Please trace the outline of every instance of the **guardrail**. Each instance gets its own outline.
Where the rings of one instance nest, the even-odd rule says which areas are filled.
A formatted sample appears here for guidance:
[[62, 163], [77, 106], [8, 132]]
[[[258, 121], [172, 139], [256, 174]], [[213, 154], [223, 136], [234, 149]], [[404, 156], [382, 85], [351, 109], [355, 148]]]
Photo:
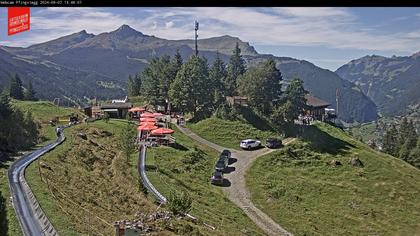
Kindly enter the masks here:
[[[145, 162], [147, 145], [141, 144], [140, 147], [139, 157], [138, 164], [138, 170], [143, 184], [155, 197], [160, 204], [165, 204], [167, 203], [167, 199], [155, 188], [148, 178], [145, 172]], [[197, 219], [197, 218], [189, 214], [185, 214], [185, 216], [189, 218], [196, 223]], [[205, 222], [203, 222], [204, 225], [209, 228], [215, 231], [215, 227]]]
[[158, 202], [162, 204], [166, 204], [167, 200], [153, 185], [148, 178], [145, 172], [145, 161], [147, 146], [143, 144], [140, 147], [139, 157], [138, 164], [138, 170], [143, 184], [148, 190], [148, 191], [152, 193], [158, 201]]
[[47, 145], [42, 148], [27, 155], [14, 162], [8, 172], [9, 182], [13, 205], [18, 219], [24, 235], [30, 236], [35, 235], [40, 235], [57, 236], [58, 234], [54, 227], [42, 209], [26, 181], [24, 173], [27, 166], [40, 157], [53, 149], [64, 141], [65, 137], [62, 131], [65, 128], [69, 127], [69, 125], [64, 125], [66, 126], [59, 127], [60, 131], [60, 135], [55, 142]]

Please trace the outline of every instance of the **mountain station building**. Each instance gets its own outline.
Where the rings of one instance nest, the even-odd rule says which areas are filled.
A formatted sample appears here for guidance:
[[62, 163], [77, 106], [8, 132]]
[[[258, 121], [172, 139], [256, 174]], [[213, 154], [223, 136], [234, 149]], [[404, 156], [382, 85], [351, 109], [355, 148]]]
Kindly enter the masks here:
[[326, 113], [325, 109], [331, 105], [331, 104], [316, 97], [309, 94], [307, 94], [306, 96], [305, 94], [306, 102], [306, 107], [304, 110], [304, 114], [313, 117], [313, 119], [318, 120], [324, 121], [326, 117], [325, 118]]
[[106, 113], [108, 114], [110, 118], [125, 118], [128, 112], [128, 110], [132, 108], [132, 103], [126, 102], [122, 103], [118, 102], [119, 103], [113, 103], [103, 104], [101, 105], [101, 109], [104, 114]]

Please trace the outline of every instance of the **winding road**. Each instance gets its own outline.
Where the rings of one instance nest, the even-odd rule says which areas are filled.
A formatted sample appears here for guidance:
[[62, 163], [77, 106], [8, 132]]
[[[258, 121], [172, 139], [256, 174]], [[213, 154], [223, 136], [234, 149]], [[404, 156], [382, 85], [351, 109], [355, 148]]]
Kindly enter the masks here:
[[60, 137], [54, 142], [26, 155], [14, 162], [8, 171], [9, 186], [10, 186], [12, 200], [15, 211], [23, 232], [25, 236], [44, 235], [58, 235], [58, 234], [42, 210], [25, 179], [25, 170], [28, 165], [63, 142], [66, 139], [62, 131]]
[[[262, 156], [274, 151], [273, 149], [264, 148], [253, 151], [240, 151], [223, 147], [202, 138], [187, 128], [177, 125], [177, 128], [186, 135], [195, 140], [220, 152], [221, 152], [225, 149], [231, 150], [232, 156], [238, 161], [228, 166], [234, 170], [224, 176], [230, 182], [230, 186], [223, 188], [224, 191], [230, 200], [244, 211], [252, 221], [266, 233], [269, 235], [292, 235], [254, 205], [251, 200], [250, 194], [246, 187], [245, 175], [247, 171], [258, 157]], [[286, 145], [294, 141], [294, 139], [283, 139], [283, 145]]]

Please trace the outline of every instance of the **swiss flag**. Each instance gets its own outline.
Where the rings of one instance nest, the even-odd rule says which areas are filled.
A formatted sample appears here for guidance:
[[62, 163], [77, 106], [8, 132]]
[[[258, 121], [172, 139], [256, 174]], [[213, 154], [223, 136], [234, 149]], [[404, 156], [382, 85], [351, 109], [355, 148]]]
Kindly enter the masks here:
[[18, 33], [29, 30], [30, 28], [30, 7], [8, 7], [8, 34], [9, 36]]

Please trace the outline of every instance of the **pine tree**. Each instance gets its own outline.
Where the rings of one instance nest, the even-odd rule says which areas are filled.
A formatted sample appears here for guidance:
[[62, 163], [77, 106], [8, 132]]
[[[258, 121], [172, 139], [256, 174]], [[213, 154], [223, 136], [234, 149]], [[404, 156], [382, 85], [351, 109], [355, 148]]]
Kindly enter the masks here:
[[11, 79], [10, 84], [10, 97], [20, 100], [22, 100], [24, 96], [23, 95], [22, 81], [21, 80], [17, 74], [16, 74], [14, 78]]
[[142, 95], [147, 99], [150, 104], [161, 105], [166, 104], [166, 99], [168, 99], [170, 86], [174, 78], [174, 72], [172, 64], [169, 56], [163, 56], [161, 57], [152, 59], [149, 66], [143, 71], [142, 76]]
[[170, 99], [175, 106], [185, 112], [191, 112], [195, 116], [199, 112], [204, 116], [208, 115], [210, 110], [212, 94], [213, 93], [210, 81], [208, 75], [208, 67], [205, 61], [201, 58], [193, 55], [181, 68], [171, 86], [170, 93]]
[[7, 210], [6, 203], [7, 203], [6, 199], [2, 196], [2, 192], [0, 190], [0, 235], [8, 235], [8, 227]]
[[12, 112], [12, 108], [10, 104], [10, 99], [8, 95], [8, 94], [3, 92], [0, 96], [0, 121], [5, 119], [9, 117]]
[[134, 81], [131, 75], [130, 74], [127, 82], [128, 97], [129, 96], [137, 96], [133, 94], [135, 94], [134, 85]]
[[209, 71], [209, 79], [213, 88], [212, 88], [214, 92], [213, 97], [213, 106], [214, 110], [216, 108], [223, 102], [224, 98], [224, 91], [223, 82], [225, 79], [227, 75], [226, 67], [224, 63], [220, 58], [220, 56], [218, 52], [217, 52], [215, 61], [214, 61], [212, 66]]
[[408, 157], [407, 162], [414, 166], [418, 168], [420, 168], [420, 139], [418, 136], [416, 147], [412, 149], [409, 156]]
[[410, 129], [409, 124], [407, 117], [403, 117], [403, 118], [400, 125], [399, 129], [398, 142], [398, 148], [401, 148], [402, 146], [405, 142], [408, 134], [410, 133]]
[[[403, 119], [402, 124], [400, 127], [400, 139], [404, 142], [401, 146], [399, 150], [399, 158], [403, 159], [403, 160], [407, 161], [411, 152], [416, 146], [417, 141], [418, 137], [413, 123], [411, 122], [407, 122], [407, 119]], [[402, 132], [405, 132], [405, 136], [402, 135]]]
[[250, 106], [255, 108], [265, 114], [271, 113], [274, 103], [277, 103], [280, 98], [281, 92], [281, 83], [282, 77], [280, 71], [276, 68], [273, 60], [268, 60], [261, 63], [256, 66], [249, 69], [240, 77], [239, 82], [238, 90], [241, 95], [248, 97]]
[[30, 101], [35, 101], [37, 100], [35, 96], [36, 93], [34, 89], [33, 88], [32, 82], [30, 80], [28, 86], [28, 87], [24, 94], [24, 99]]
[[34, 121], [32, 113], [29, 110], [28, 113], [27, 111], [23, 120], [23, 125], [26, 131], [25, 134], [25, 141], [27, 146], [31, 146], [36, 144], [38, 140], [39, 134], [39, 128], [40, 128], [38, 123]]
[[172, 61], [172, 64], [174, 72], [175, 73], [174, 77], [175, 79], [176, 74], [180, 69], [183, 63], [183, 60], [179, 50], [178, 48], [177, 50]]
[[395, 125], [393, 123], [390, 128], [385, 132], [383, 139], [383, 148], [384, 152], [389, 154], [393, 156], [397, 156], [399, 151], [399, 147], [398, 149], [399, 144], [398, 135], [398, 131]]
[[140, 74], [136, 74], [134, 78], [134, 96], [138, 96], [141, 95], [142, 79]]
[[285, 92], [285, 98], [286, 100], [291, 102], [292, 107], [290, 110], [290, 112], [285, 114], [286, 115], [285, 119], [291, 122], [298, 118], [299, 114], [301, 114], [306, 106], [306, 100], [305, 95], [309, 92], [304, 89], [303, 85], [303, 81], [297, 78], [294, 78], [289, 84]]
[[245, 60], [243, 59], [241, 54], [241, 50], [238, 43], [236, 43], [236, 45], [233, 51], [233, 55], [230, 58], [229, 64], [228, 65], [228, 69], [227, 76], [224, 82], [225, 86], [226, 94], [227, 96], [231, 96], [236, 94], [237, 84], [238, 77], [244, 74], [246, 70]]
[[119, 144], [120, 149], [123, 153], [123, 155], [127, 162], [129, 162], [130, 155], [135, 151], [136, 146], [134, 141], [136, 136], [135, 126], [130, 122], [127, 122], [126, 126], [124, 127], [123, 131], [120, 136], [120, 146]]

